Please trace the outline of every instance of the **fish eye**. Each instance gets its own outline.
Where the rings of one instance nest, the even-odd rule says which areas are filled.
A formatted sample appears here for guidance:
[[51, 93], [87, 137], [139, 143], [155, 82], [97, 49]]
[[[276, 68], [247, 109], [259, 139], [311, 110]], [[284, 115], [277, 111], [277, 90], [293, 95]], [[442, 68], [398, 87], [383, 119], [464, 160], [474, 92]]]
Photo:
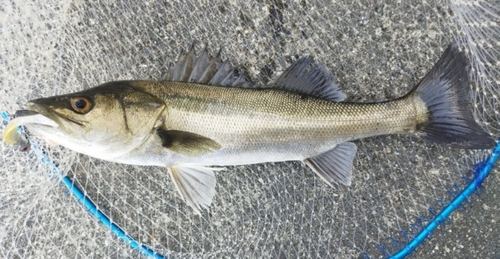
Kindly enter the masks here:
[[84, 97], [75, 97], [71, 98], [71, 106], [74, 111], [81, 114], [84, 114], [90, 111], [92, 107], [92, 103], [91, 102], [88, 98]]

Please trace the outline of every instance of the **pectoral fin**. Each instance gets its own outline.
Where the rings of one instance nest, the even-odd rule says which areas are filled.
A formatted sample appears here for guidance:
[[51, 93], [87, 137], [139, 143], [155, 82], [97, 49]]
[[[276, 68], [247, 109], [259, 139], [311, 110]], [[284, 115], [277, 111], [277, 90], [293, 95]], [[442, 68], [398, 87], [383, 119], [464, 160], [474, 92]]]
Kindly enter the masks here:
[[218, 168], [211, 168], [193, 165], [181, 165], [177, 166], [172, 166], [168, 168], [173, 181], [181, 197], [194, 209], [196, 213], [201, 214], [200, 209], [209, 207], [216, 192], [215, 188], [216, 184], [216, 179], [213, 170], [221, 170]]
[[157, 133], [162, 140], [163, 147], [170, 149], [175, 152], [189, 156], [193, 156], [202, 154], [212, 152], [221, 148], [220, 144], [215, 141], [211, 139], [194, 133], [183, 131], [173, 130], [169, 130], [157, 129]]
[[353, 162], [357, 149], [356, 145], [351, 142], [346, 142], [337, 145], [335, 148], [322, 154], [309, 158], [304, 161], [314, 172], [330, 185], [331, 185], [335, 182], [339, 182], [347, 186], [351, 186]]

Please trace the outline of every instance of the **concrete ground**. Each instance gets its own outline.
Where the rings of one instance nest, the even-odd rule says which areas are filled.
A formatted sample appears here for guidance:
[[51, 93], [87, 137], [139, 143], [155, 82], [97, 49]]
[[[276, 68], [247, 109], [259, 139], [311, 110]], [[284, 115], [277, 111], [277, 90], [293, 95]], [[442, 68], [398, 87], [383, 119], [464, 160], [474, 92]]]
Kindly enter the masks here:
[[438, 228], [428, 241], [417, 249], [409, 258], [457, 258], [463, 259], [472, 258], [487, 258], [496, 259], [500, 258], [500, 187], [500, 171], [497, 165], [497, 169], [492, 172], [485, 182], [480, 192], [479, 196], [474, 195], [473, 204], [465, 204], [466, 210], [460, 210], [453, 213], [451, 217], [452, 223]]

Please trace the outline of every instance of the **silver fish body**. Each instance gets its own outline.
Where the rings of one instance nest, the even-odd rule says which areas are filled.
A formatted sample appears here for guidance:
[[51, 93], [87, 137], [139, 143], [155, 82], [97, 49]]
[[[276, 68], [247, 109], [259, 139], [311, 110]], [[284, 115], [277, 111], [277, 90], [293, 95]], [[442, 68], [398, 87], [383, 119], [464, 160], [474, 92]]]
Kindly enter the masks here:
[[159, 118], [162, 128], [195, 133], [211, 139], [220, 144], [221, 148], [212, 152], [196, 155], [178, 153], [164, 148], [156, 134], [151, 134], [151, 138], [142, 146], [125, 156], [116, 158], [115, 162], [164, 166], [186, 163], [206, 165], [235, 165], [282, 161], [301, 160], [321, 154], [346, 141], [378, 135], [415, 133], [418, 117], [426, 117], [427, 109], [424, 103], [415, 95], [392, 101], [380, 103], [337, 103], [285, 91], [269, 89], [252, 89], [221, 87], [180, 82], [161, 82], [133, 81], [121, 83], [162, 98], [165, 103], [165, 108]]
[[28, 108], [56, 123], [29, 123], [29, 119], [23, 120], [32, 134], [90, 156], [115, 162], [138, 165], [166, 166], [180, 194], [196, 212], [210, 204], [215, 194], [215, 168], [209, 167], [295, 160], [303, 161], [328, 184], [339, 182], [345, 185], [351, 185], [352, 163], [356, 153], [356, 145], [350, 141], [366, 137], [390, 134], [412, 134], [424, 139], [458, 148], [491, 148], [495, 141], [474, 122], [468, 98], [469, 83], [466, 60], [456, 44], [451, 44], [433, 68], [411, 92], [399, 99], [377, 103], [354, 103], [342, 102], [346, 97], [335, 82], [333, 75], [320, 63], [306, 57], [298, 60], [269, 86], [254, 86], [249, 80], [230, 69], [228, 63], [215, 58], [209, 58], [206, 49], [198, 57], [192, 48], [188, 53], [181, 55], [176, 64], [168, 70], [167, 81], [126, 81], [112, 82], [80, 92], [30, 101]]

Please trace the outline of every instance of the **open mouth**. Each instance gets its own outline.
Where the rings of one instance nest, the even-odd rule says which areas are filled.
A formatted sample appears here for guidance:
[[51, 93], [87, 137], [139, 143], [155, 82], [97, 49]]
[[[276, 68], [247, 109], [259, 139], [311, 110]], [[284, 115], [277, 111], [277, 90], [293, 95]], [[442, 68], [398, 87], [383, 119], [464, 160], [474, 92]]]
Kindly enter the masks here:
[[15, 118], [22, 117], [31, 116], [39, 114], [38, 112], [30, 110], [20, 110], [16, 111], [16, 112], [14, 116]]
[[17, 112], [16, 113], [16, 118], [18, 113], [20, 111], [22, 116], [26, 115], [39, 114], [44, 116], [48, 119], [53, 121], [55, 124], [55, 120], [52, 119], [48, 117], [50, 117], [58, 119], [63, 119], [70, 122], [83, 126], [85, 121], [81, 121], [70, 117], [68, 117], [63, 114], [59, 113], [56, 111], [47, 109], [44, 104], [40, 104], [35, 101], [30, 101], [28, 105], [29, 110], [22, 110]]
[[52, 119], [36, 111], [30, 110], [18, 110], [15, 114], [14, 119], [8, 124], [17, 124], [18, 126], [22, 125], [33, 124], [38, 124], [53, 127], [58, 127], [59, 125]]

